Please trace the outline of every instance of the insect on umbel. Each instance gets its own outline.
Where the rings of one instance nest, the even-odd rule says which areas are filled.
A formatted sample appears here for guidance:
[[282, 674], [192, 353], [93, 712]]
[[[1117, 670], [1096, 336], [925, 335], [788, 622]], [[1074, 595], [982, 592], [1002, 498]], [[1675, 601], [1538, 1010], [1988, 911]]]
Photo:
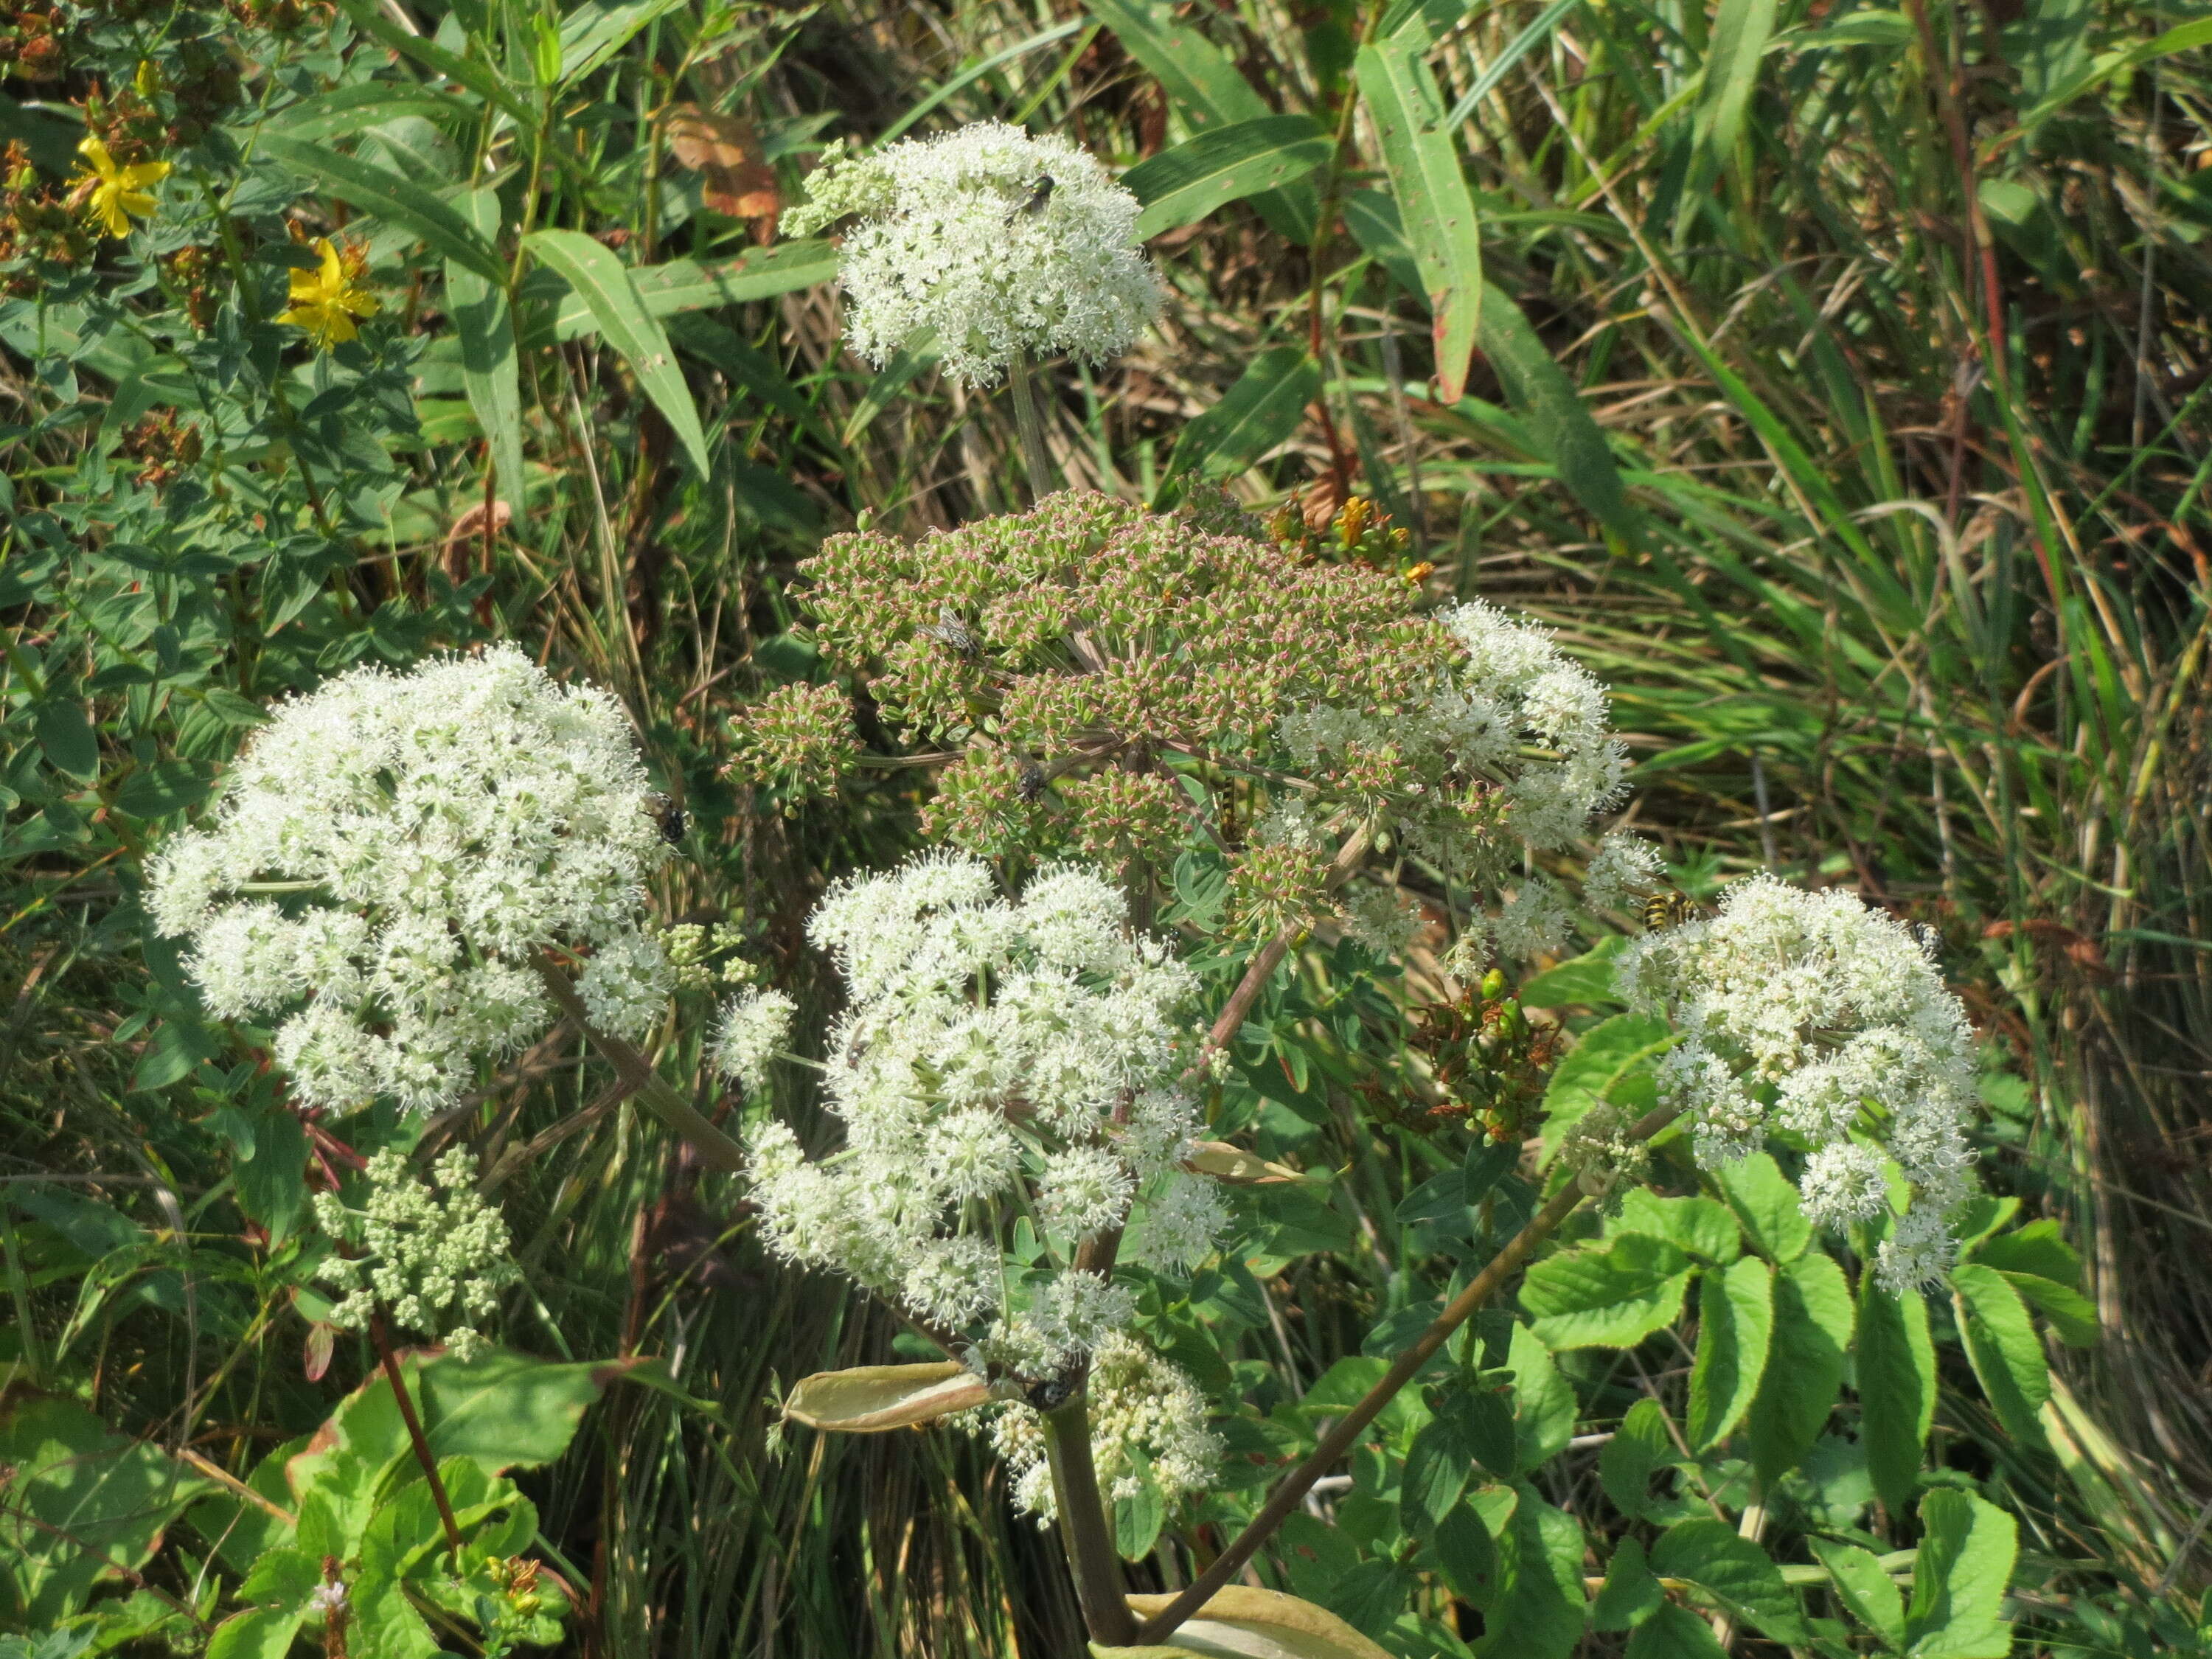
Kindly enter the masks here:
[[1055, 187], [1055, 181], [1050, 174], [1040, 174], [1029, 197], [1008, 213], [1006, 222], [1012, 224], [1018, 216], [1039, 214], [1049, 199]]

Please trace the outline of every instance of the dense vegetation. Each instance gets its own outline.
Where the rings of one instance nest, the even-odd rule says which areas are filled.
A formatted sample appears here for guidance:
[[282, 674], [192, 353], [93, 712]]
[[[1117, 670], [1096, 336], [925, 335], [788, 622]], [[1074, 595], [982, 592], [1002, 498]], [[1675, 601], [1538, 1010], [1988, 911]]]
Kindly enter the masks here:
[[[1847, 888], [1939, 932], [1942, 969], [1975, 1019], [1985, 1117], [1975, 1130], [1990, 1198], [1951, 1295], [1882, 1303], [1862, 1282], [1808, 1430], [1760, 1443], [1714, 1376], [1747, 1274], [1842, 1286], [1865, 1240], [1814, 1242], [1759, 1164], [1692, 1201], [1699, 1174], [1679, 1140], [1655, 1153], [1656, 1188], [1605, 1222], [1572, 1221], [1561, 1260], [1664, 1261], [1652, 1320], [1560, 1338], [1554, 1362], [1498, 1299], [1456, 1354], [1468, 1380], [1395, 1408], [1260, 1559], [1258, 1573], [1404, 1652], [2203, 1651], [2212, 1577], [2212, 20], [2097, 0], [983, 4], [884, 9], [622, 2], [24, 5], [1, 20], [0, 374], [9, 517], [0, 549], [0, 1625], [25, 1650], [283, 1654], [319, 1585], [343, 1572], [355, 1607], [351, 1653], [493, 1652], [533, 1641], [599, 1654], [1012, 1654], [1076, 1650], [1083, 1625], [1055, 1538], [1017, 1516], [988, 1443], [938, 1430], [818, 1436], [781, 1420], [796, 1379], [845, 1366], [936, 1357], [883, 1303], [770, 1258], [742, 1181], [640, 1110], [641, 1081], [568, 1021], [428, 1119], [297, 1110], [253, 1022], [215, 1018], [142, 904], [149, 855], [204, 813], [224, 766], [267, 709], [354, 667], [506, 640], [634, 719], [673, 846], [653, 906], [702, 954], [663, 1024], [641, 1046], [678, 1104], [727, 1112], [704, 1054], [715, 986], [773, 981], [817, 1032], [841, 994], [805, 921], [828, 884], [939, 833], [945, 809], [921, 744], [816, 628], [823, 540], [945, 529], [1027, 506], [1036, 462], [1009, 398], [942, 374], [918, 337], [878, 370], [847, 351], [829, 240], [778, 234], [827, 143], [875, 143], [990, 117], [1066, 135], [1122, 173], [1167, 292], [1161, 320], [1119, 362], [1040, 365], [1043, 463], [1074, 485], [1204, 514], [1215, 485], [1256, 514], [1261, 544], [1329, 568], [1536, 615], [1608, 689], [1629, 738], [1635, 827], [1663, 848], [1674, 886], [1706, 901], [1759, 870]], [[1230, 1441], [1235, 1480], [1171, 1512], [1157, 1497], [1115, 1506], [1133, 1589], [1173, 1589], [1243, 1520], [1544, 1194], [1492, 1156], [1592, 1098], [1632, 1098], [1649, 1036], [1616, 1009], [1609, 928], [1446, 1006], [1432, 955], [1383, 965], [1332, 925], [1300, 940], [1211, 1095], [1212, 1128], [1264, 1159], [1328, 1178], [1242, 1188], [1236, 1251], [1197, 1282], [1156, 1284], [1143, 1310], [1154, 1339], [1218, 1405], [1257, 1414]], [[464, 1147], [520, 1269], [497, 1313], [503, 1353], [394, 1363], [411, 1379], [467, 1534], [455, 1577], [434, 1571], [441, 1519], [416, 1478], [378, 1344], [334, 1319], [311, 1193], [356, 1189], [367, 1156], [393, 1145], [425, 1170]], [[761, 763], [763, 726], [796, 687], [856, 691], [862, 766], [828, 793]], [[1162, 925], [1195, 939], [1217, 1006], [1257, 942], [1222, 908], [1222, 869], [1161, 859]], [[1406, 1078], [1464, 1083], [1458, 1115], [1409, 1103]], [[1567, 1316], [1543, 1265], [1518, 1302], [1540, 1324]], [[2017, 1527], [2008, 1583], [1982, 1518], [1992, 1506]], [[1452, 896], [1415, 866], [1394, 872], [1435, 917]], [[802, 1081], [776, 1085], [783, 1114], [818, 1127]]]

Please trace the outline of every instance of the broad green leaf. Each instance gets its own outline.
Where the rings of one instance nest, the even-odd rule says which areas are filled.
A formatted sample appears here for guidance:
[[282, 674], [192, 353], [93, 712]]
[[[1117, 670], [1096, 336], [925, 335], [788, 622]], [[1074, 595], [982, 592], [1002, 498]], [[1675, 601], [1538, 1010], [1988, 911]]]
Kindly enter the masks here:
[[2004, 1659], [2012, 1650], [2011, 1627], [2000, 1613], [2017, 1548], [2017, 1527], [2012, 1517], [1987, 1502], [1957, 1488], [1940, 1487], [1928, 1492], [1919, 1509], [1923, 1534], [1915, 1563], [1912, 1593], [1905, 1620], [1905, 1640], [1911, 1659]]
[[51, 696], [33, 708], [31, 724], [42, 754], [50, 765], [65, 775], [88, 783], [97, 777], [100, 767], [98, 744], [93, 726], [81, 703], [68, 696]]
[[[629, 271], [630, 280], [648, 316], [659, 319], [766, 298], [835, 280], [838, 268], [838, 250], [825, 240], [811, 239], [750, 250], [732, 260], [709, 264], [679, 258]], [[590, 334], [599, 327], [597, 315], [580, 291], [565, 295], [555, 315], [554, 336], [563, 340]]]
[[1411, 1537], [1425, 1539], [1442, 1519], [1456, 1511], [1461, 1497], [1475, 1470], [1455, 1422], [1439, 1416], [1419, 1430], [1407, 1454], [1400, 1483], [1401, 1528]]
[[560, 1457], [574, 1437], [585, 1413], [615, 1381], [651, 1383], [653, 1376], [645, 1362], [636, 1360], [556, 1363], [505, 1350], [493, 1350], [465, 1364], [447, 1353], [421, 1363], [417, 1375], [424, 1434], [437, 1459], [467, 1458], [489, 1475], [544, 1466]]
[[[1231, 1585], [1216, 1592], [1193, 1617], [1172, 1632], [1173, 1650], [1233, 1659], [1390, 1659], [1386, 1651], [1334, 1614], [1310, 1602], [1279, 1592]], [[1128, 1595], [1126, 1601], [1140, 1623], [1162, 1611], [1176, 1599], [1173, 1594]], [[1115, 1649], [1105, 1650], [1118, 1655], [1133, 1650]]]
[[1538, 974], [1518, 987], [1516, 995], [1523, 1006], [1549, 1009], [1571, 1005], [1595, 1006], [1615, 1004], [1614, 963], [1629, 940], [1625, 934], [1609, 934], [1590, 951]]
[[924, 1422], [984, 1403], [989, 1398], [989, 1384], [958, 1361], [915, 1364], [866, 1366], [811, 1375], [795, 1384], [784, 1403], [784, 1416], [811, 1427], [848, 1432], [878, 1432]]
[[1712, 1447], [1734, 1430], [1754, 1399], [1768, 1358], [1773, 1325], [1772, 1268], [1759, 1257], [1745, 1257], [1721, 1272], [1706, 1273], [1700, 1286], [1700, 1332], [1692, 1367], [1686, 1428], [1692, 1448], [1701, 1451]]
[[1607, 1248], [1585, 1247], [1565, 1251], [1535, 1264], [1528, 1272], [1521, 1293], [1522, 1306], [1534, 1317], [1531, 1329], [1553, 1351], [1589, 1346], [1630, 1347], [1678, 1317], [1692, 1271], [1688, 1257], [1672, 1243], [1633, 1233], [1616, 1239]]
[[1603, 1584], [1589, 1611], [1592, 1627], [1603, 1632], [1629, 1630], [1646, 1620], [1664, 1604], [1663, 1590], [1649, 1568], [1643, 1546], [1632, 1534], [1623, 1537], [1614, 1549]]
[[1328, 159], [1334, 142], [1315, 120], [1305, 115], [1269, 115], [1201, 131], [1188, 140], [1140, 162], [1123, 175], [1121, 182], [1145, 204], [1133, 232], [1139, 241], [1202, 219], [1230, 202], [1267, 191], [1308, 173]]
[[1774, 1328], [1769, 1360], [1748, 1415], [1747, 1428], [1753, 1464], [1762, 1481], [1770, 1486], [1803, 1457], [1826, 1425], [1840, 1392], [1854, 1324], [1852, 1299], [1842, 1269], [1825, 1253], [1813, 1252], [1779, 1269], [1774, 1281]]
[[1506, 1364], [1514, 1378], [1513, 1407], [1519, 1473], [1534, 1470], [1564, 1449], [1571, 1437], [1578, 1404], [1572, 1387], [1559, 1371], [1544, 1344], [1529, 1328], [1516, 1323], [1511, 1335]]
[[567, 88], [597, 70], [653, 21], [684, 4], [684, 0], [588, 0], [561, 18], [559, 84]]
[[1143, 1451], [1131, 1449], [1138, 1491], [1129, 1497], [1114, 1499], [1111, 1507], [1116, 1553], [1127, 1561], [1141, 1560], [1152, 1553], [1165, 1518], [1165, 1506], [1158, 1486]]
[[2081, 1264], [2078, 1253], [2064, 1242], [2056, 1222], [2045, 1219], [1980, 1240], [1967, 1253], [1970, 1260], [2006, 1273], [2033, 1274], [2067, 1287], [2079, 1288]]
[[1431, 1541], [1443, 1577], [1455, 1596], [1485, 1612], [1495, 1607], [1503, 1590], [1501, 1555], [1496, 1543], [1473, 1504], [1461, 1504], [1446, 1513], [1437, 1523]]
[[314, 179], [329, 193], [417, 236], [446, 260], [463, 265], [490, 283], [504, 285], [508, 272], [493, 246], [454, 209], [428, 189], [386, 168], [309, 142], [264, 133], [259, 143], [262, 152], [287, 168]]
[[434, 40], [398, 27], [374, 0], [339, 0], [340, 6], [356, 27], [389, 49], [404, 55], [465, 88], [502, 109], [526, 131], [535, 129], [537, 115], [517, 90], [495, 69], [479, 61], [465, 58], [437, 45]]
[[155, 762], [135, 770], [116, 790], [112, 804], [122, 811], [143, 819], [153, 820], [168, 817], [198, 805], [210, 793], [213, 783], [191, 762]]
[[1955, 1308], [1968, 1357], [1984, 1394], [2004, 1428], [2016, 1440], [2037, 1448], [2045, 1443], [2039, 1413], [2051, 1395], [2047, 1363], [2027, 1309], [2012, 1284], [1995, 1268], [1966, 1262], [1954, 1269], [1952, 1279]]
[[1320, 365], [1301, 347], [1282, 345], [1261, 352], [1219, 401], [1188, 423], [1173, 453], [1166, 475], [1170, 481], [1192, 473], [1206, 479], [1224, 478], [1243, 472], [1291, 436], [1303, 419], [1306, 408], [1322, 394]]
[[2085, 1347], [2095, 1345], [2102, 1331], [2094, 1304], [2076, 1289], [2031, 1273], [2005, 1272], [2001, 1275], [2030, 1304], [2045, 1316], [2055, 1334], [2068, 1346]]
[[1904, 1641], [1905, 1607], [1903, 1595], [1874, 1554], [1860, 1547], [1814, 1538], [1808, 1540], [1809, 1547], [1830, 1576], [1832, 1589], [1844, 1607], [1893, 1652], [1900, 1649]]
[[313, 141], [356, 135], [368, 126], [404, 115], [444, 124], [474, 118], [480, 112], [468, 100], [452, 93], [442, 93], [408, 82], [376, 81], [335, 88], [300, 100], [271, 117], [267, 131], [289, 137]]
[[95, 1415], [70, 1399], [24, 1393], [0, 1406], [0, 1559], [18, 1605], [7, 1609], [20, 1628], [50, 1629], [79, 1610], [100, 1583], [118, 1580], [146, 1564], [171, 1521], [211, 1486], [153, 1444], [115, 1433]]
[[1576, 387], [1535, 333], [1511, 295], [1490, 284], [1481, 308], [1480, 345], [1513, 407], [1526, 416], [1568, 490], [1580, 505], [1608, 529], [1632, 541], [1638, 533], [1638, 514], [1630, 502], [1605, 436]]
[[1575, 1046], [1554, 1069], [1544, 1097], [1543, 1157], [1548, 1163], [1567, 1131], [1589, 1107], [1604, 1099], [1640, 1063], [1670, 1047], [1674, 1040], [1671, 1026], [1659, 1017], [1644, 1014], [1619, 1014], [1579, 1034]]
[[1804, 1217], [1798, 1193], [1770, 1154], [1759, 1151], [1722, 1166], [1714, 1176], [1754, 1249], [1778, 1264], [1791, 1262], [1802, 1256], [1812, 1242], [1814, 1229]]
[[1608, 1498], [1623, 1514], [1633, 1519], [1642, 1519], [1653, 1504], [1649, 1485], [1653, 1473], [1680, 1462], [1680, 1455], [1668, 1428], [1664, 1409], [1656, 1400], [1644, 1399], [1632, 1405], [1600, 1454], [1599, 1479]]
[[647, 313], [628, 270], [612, 252], [590, 236], [573, 230], [549, 229], [532, 232], [525, 243], [532, 253], [568, 282], [592, 313], [603, 339], [623, 356], [639, 383], [664, 416], [702, 477], [712, 471], [706, 441], [693, 398], [659, 322]]
[[1667, 1240], [1703, 1261], [1723, 1266], [1736, 1261], [1741, 1253], [1741, 1235], [1737, 1219], [1725, 1204], [1698, 1195], [1667, 1198], [1639, 1188], [1625, 1194], [1619, 1213], [1607, 1223], [1608, 1235], [1638, 1234]]
[[1917, 1483], [1924, 1443], [1932, 1424], [1936, 1388], [1936, 1365], [1925, 1304], [1917, 1291], [1893, 1297], [1880, 1287], [1871, 1270], [1862, 1273], [1856, 1337], [1856, 1374], [1861, 1407], [1860, 1437], [1877, 1492], [1893, 1511], [1904, 1510]]
[[[518, 518], [526, 507], [526, 485], [522, 436], [519, 355], [512, 312], [504, 283], [489, 282], [465, 264], [448, 260], [446, 269], [448, 301], [463, 358], [464, 384], [471, 407], [488, 441], [497, 489]], [[459, 211], [487, 244], [495, 243], [501, 217], [497, 192], [487, 187], [469, 191], [460, 198]]]
[[[1114, 33], [1125, 50], [1158, 82], [1170, 100], [1194, 129], [1211, 129], [1269, 117], [1274, 112], [1218, 47], [1177, 16], [1170, 0], [1091, 0], [1085, 9]], [[1297, 180], [1255, 198], [1255, 207], [1274, 230], [1301, 245], [1311, 243], [1319, 216], [1318, 196], [1309, 184]]]
[[1721, 0], [1709, 34], [1698, 106], [1692, 120], [1691, 176], [1684, 187], [1684, 199], [1704, 194], [1737, 143], [1767, 45], [1775, 29], [1778, 0]]
[[1454, 404], [1463, 395], [1485, 296], [1478, 214], [1451, 134], [1443, 125], [1444, 102], [1418, 40], [1401, 38], [1362, 46], [1354, 66], [1358, 83], [1379, 135], [1382, 159], [1395, 191], [1407, 240], [1412, 246], [1431, 309], [1437, 389], [1443, 401]]
[[1576, 1519], [1544, 1501], [1534, 1487], [1523, 1482], [1518, 1487], [1518, 1502], [1498, 1541], [1506, 1560], [1506, 1589], [1484, 1620], [1484, 1636], [1474, 1644], [1480, 1659], [1566, 1659], [1583, 1635], [1587, 1613], [1581, 1565], [1588, 1545]]
[[295, 1606], [253, 1609], [226, 1619], [216, 1627], [206, 1650], [206, 1659], [285, 1659], [306, 1617], [304, 1607]]
[[1725, 1659], [1725, 1654], [1707, 1621], [1684, 1607], [1668, 1602], [1632, 1632], [1624, 1650], [1624, 1659]]
[[1731, 1615], [1754, 1626], [1777, 1643], [1798, 1645], [1808, 1640], [1796, 1595], [1784, 1581], [1781, 1571], [1758, 1543], [1744, 1537], [1729, 1523], [1711, 1516], [1698, 1516], [1677, 1522], [1661, 1536], [1651, 1551], [1650, 1570], [1662, 1579], [1683, 1579], [1699, 1587]]

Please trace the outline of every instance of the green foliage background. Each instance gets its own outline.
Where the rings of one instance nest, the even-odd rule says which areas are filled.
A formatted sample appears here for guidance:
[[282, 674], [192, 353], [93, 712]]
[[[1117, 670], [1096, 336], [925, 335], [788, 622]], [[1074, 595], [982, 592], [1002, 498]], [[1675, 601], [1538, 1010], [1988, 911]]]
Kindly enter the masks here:
[[[108, 1622], [198, 1632], [237, 1615], [255, 1505], [226, 1486], [329, 1419], [373, 1362], [343, 1341], [311, 1382], [302, 1176], [328, 1147], [149, 940], [135, 907], [149, 841], [204, 799], [264, 703], [364, 662], [497, 636], [616, 689], [688, 817], [668, 917], [730, 918], [779, 978], [805, 986], [799, 921], [830, 873], [897, 856], [924, 785], [895, 769], [836, 803], [788, 806], [725, 774], [746, 701], [818, 670], [787, 588], [796, 560], [864, 509], [902, 532], [1017, 503], [1012, 418], [941, 386], [923, 352], [876, 374], [839, 351], [832, 250], [771, 241], [749, 214], [822, 143], [993, 116], [1066, 130], [1120, 166], [1173, 292], [1158, 334], [1097, 375], [1054, 372], [1048, 434], [1073, 479], [1150, 499], [1224, 480], [1255, 504], [1374, 495], [1412, 534], [1437, 592], [1538, 611], [1613, 688], [1636, 749], [1640, 826], [1665, 843], [1686, 886], [1763, 866], [1831, 879], [1935, 925], [1991, 1043], [1987, 1179], [2017, 1211], [1960, 1278], [1955, 1316], [1872, 1338], [1862, 1309], [1851, 1393], [1772, 1506], [1770, 1540], [1827, 1534], [1803, 1631], [1741, 1607], [1738, 1641], [1942, 1651], [1920, 1587], [1883, 1635], [1911, 1511], [1971, 1559], [1970, 1516], [1945, 1494], [1977, 1492], [2018, 1517], [2022, 1641], [2066, 1651], [2170, 1653], [2194, 1631], [2208, 1577], [2207, 21], [2180, 8], [2039, 1], [23, 8], [1, 33], [6, 182], [0, 1240], [8, 1282], [1, 1464], [45, 1468], [40, 1446], [105, 1471], [82, 1490], [1, 1489], [6, 1619], [36, 1635], [96, 1593]], [[609, 1654], [1061, 1652], [1074, 1610], [1050, 1541], [1013, 1521], [988, 1461], [956, 1437], [796, 1438], [772, 1456], [771, 1391], [810, 1370], [888, 1357], [889, 1320], [765, 1263], [732, 1196], [691, 1167], [575, 1045], [549, 1044], [432, 1138], [465, 1137], [515, 1226], [528, 1283], [507, 1310], [512, 1346], [562, 1361], [653, 1356], [660, 1385], [580, 1386], [539, 1445], [485, 1454], [465, 1484], [590, 1604], [563, 1640]], [[1815, 1260], [1723, 1215], [1716, 1231], [1633, 1214], [1540, 1266], [1520, 1298], [1537, 1321], [1650, 1316], [1516, 1361], [1502, 1323], [1483, 1360], [1521, 1377], [1516, 1547], [1607, 1581], [1590, 1651], [1701, 1651], [1647, 1577], [1698, 1584], [1747, 1507], [1723, 1441], [1752, 1397], [1692, 1359], [1754, 1272], [1827, 1297]], [[1260, 1218], [1322, 1252], [1187, 1313], [1230, 1342], [1221, 1385], [1285, 1406], [1262, 1474], [1496, 1226], [1451, 1135], [1379, 1135], [1358, 1109], [1345, 975], [1317, 947], [1272, 1013], [1275, 1047], [1252, 1057], [1258, 1146], [1344, 1172], [1312, 1212]], [[1416, 1481], [1442, 1431], [1410, 1401], [1352, 1486], [1286, 1532], [1267, 1571], [1301, 1595], [1379, 1619], [1406, 1605], [1418, 1568], [1480, 1605], [1454, 1499]], [[88, 120], [175, 168], [129, 240], [41, 261]], [[291, 227], [364, 247], [380, 311], [356, 343], [313, 353], [277, 317], [307, 258]], [[669, 140], [672, 106], [738, 117], [725, 173], [687, 166]], [[1591, 1558], [1544, 1534], [1543, 1514], [1626, 1516]], [[696, 1077], [699, 1019], [672, 1022], [659, 1058]], [[1869, 1340], [1903, 1353], [1904, 1399], [1867, 1375]], [[1935, 1430], [1932, 1474], [1892, 1413]]]

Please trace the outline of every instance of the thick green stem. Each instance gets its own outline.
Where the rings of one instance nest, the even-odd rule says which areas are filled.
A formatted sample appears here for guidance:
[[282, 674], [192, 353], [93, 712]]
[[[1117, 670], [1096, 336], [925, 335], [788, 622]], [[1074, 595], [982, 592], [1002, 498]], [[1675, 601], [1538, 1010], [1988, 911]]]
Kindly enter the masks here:
[[[1299, 1504], [1317, 1480], [1348, 1452], [1382, 1410], [1477, 1310], [1586, 1197], [1579, 1184], [1571, 1179], [1498, 1254], [1353, 1408], [1337, 1422], [1310, 1455], [1278, 1486], [1260, 1513], [1183, 1592], [1139, 1630], [1136, 1641], [1147, 1645], [1161, 1644], [1232, 1578]], [[1644, 1116], [1630, 1133], [1633, 1139], [1649, 1139], [1674, 1118], [1677, 1108], [1663, 1107]]]
[[742, 1146], [701, 1114], [656, 1072], [646, 1057], [632, 1046], [598, 1030], [592, 1023], [585, 1006], [564, 972], [552, 962], [541, 956], [535, 965], [554, 1002], [582, 1030], [590, 1042], [611, 1063], [638, 1103], [689, 1142], [706, 1164], [727, 1173], [741, 1172], [746, 1163]]
[[1079, 1390], [1063, 1404], [1040, 1413], [1062, 1538], [1086, 1627], [1092, 1640], [1105, 1646], [1128, 1646], [1137, 1640], [1136, 1622], [1127, 1604], [1115, 1552], [1096, 1472], [1085, 1394]]
[[1017, 349], [1008, 367], [1008, 380], [1033, 503], [1066, 487], [1047, 445], [1026, 353]]

